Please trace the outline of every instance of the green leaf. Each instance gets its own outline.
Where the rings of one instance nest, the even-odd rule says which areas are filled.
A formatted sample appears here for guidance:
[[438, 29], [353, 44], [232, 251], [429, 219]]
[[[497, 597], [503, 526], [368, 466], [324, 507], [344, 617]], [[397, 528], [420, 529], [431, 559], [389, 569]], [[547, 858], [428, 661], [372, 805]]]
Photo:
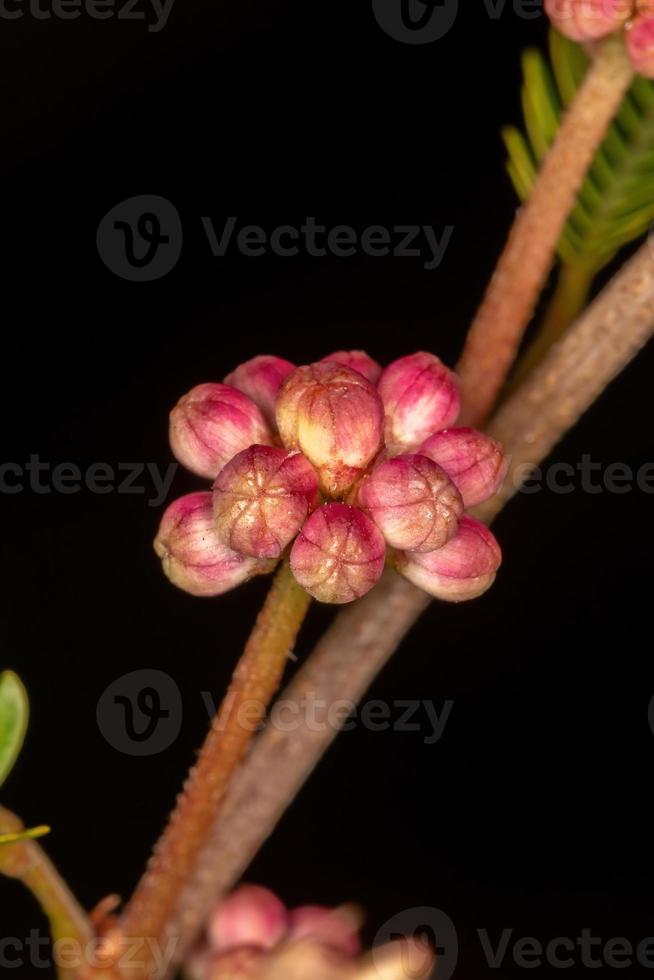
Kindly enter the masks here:
[[0, 673], [0, 786], [4, 783], [12, 768], [21, 749], [27, 728], [29, 711], [28, 698], [23, 684], [14, 672], [8, 670]]
[[[594, 274], [607, 264], [622, 247], [646, 233], [654, 218], [654, 83], [641, 77], [636, 77], [597, 155], [582, 187], [559, 244], [559, 255], [565, 263], [582, 266]], [[550, 61], [540, 51], [530, 50], [523, 55], [523, 80], [522, 100], [525, 134], [514, 127], [507, 127], [502, 134], [507, 151], [509, 176], [521, 200], [526, 199], [534, 183], [539, 167], [559, 128], [563, 112], [583, 81], [589, 62], [581, 47], [552, 30], [550, 36]]]
[[27, 829], [17, 833], [4, 834], [0, 834], [0, 846], [20, 842], [20, 841], [37, 839], [50, 833], [51, 828], [45, 825], [41, 825], [33, 828]]

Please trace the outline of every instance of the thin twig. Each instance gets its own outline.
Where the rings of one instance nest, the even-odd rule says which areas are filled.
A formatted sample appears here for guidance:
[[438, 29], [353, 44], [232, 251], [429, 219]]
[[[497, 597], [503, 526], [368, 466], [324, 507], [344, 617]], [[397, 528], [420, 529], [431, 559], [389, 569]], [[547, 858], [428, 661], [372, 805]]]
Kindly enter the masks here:
[[616, 34], [603, 42], [563, 120], [554, 142], [544, 161], [527, 203], [518, 212], [508, 240], [467, 338], [459, 369], [464, 396], [464, 424], [476, 426], [483, 424], [493, 407], [508, 373], [551, 267], [557, 245], [582, 183], [610, 124], [631, 82], [633, 74], [622, 34]]
[[176, 919], [176, 905], [190, 878], [197, 873], [197, 861], [225, 798], [227, 786], [266, 714], [267, 709], [279, 686], [287, 660], [311, 601], [307, 593], [296, 584], [286, 560], [280, 567], [234, 675], [231, 685], [212, 724], [209, 734], [147, 869], [116, 929], [108, 934], [105, 953], [108, 961], [122, 950], [127, 939], [143, 939], [144, 974], [149, 975], [154, 965], [148, 960], [157, 943], [159, 951], [170, 948], [175, 938], [168, 925]]
[[[83, 957], [93, 936], [93, 929], [89, 919], [39, 844], [30, 839], [0, 847], [0, 873], [19, 880], [32, 892], [49, 920], [53, 941], [66, 940], [68, 944], [68, 957]], [[19, 833], [24, 829], [21, 820], [9, 811], [0, 806], [0, 833]], [[68, 969], [60, 963], [57, 974], [63, 980], [72, 980], [77, 969]]]
[[[356, 704], [431, 600], [396, 574], [389, 572], [369, 595], [341, 613], [281, 697], [295, 720], [291, 733], [269, 723], [234, 779], [224, 808], [198, 866], [198, 873], [181, 896], [173, 929], [180, 938], [177, 952], [182, 959], [215, 901], [228, 890], [242, 874], [337, 734], [335, 727], [317, 725], [302, 707], [320, 702], [326, 717], [332, 717], [334, 704], [342, 700]], [[520, 464], [540, 462], [617, 374], [627, 365], [654, 332], [654, 261], [647, 244], [630, 260], [561, 343], [552, 349], [541, 367], [504, 407], [488, 430], [501, 438], [513, 462], [506, 488], [483, 509], [485, 518], [493, 518], [516, 490]]]

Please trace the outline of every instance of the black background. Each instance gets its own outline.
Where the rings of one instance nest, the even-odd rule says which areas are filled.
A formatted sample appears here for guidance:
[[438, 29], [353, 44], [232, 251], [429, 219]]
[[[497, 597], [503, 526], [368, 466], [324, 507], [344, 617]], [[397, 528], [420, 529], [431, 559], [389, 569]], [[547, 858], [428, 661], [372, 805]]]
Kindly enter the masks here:
[[[139, 21], [3, 19], [2, 228], [7, 249], [3, 277], [3, 459], [24, 465], [34, 452], [49, 464], [146, 461], [168, 466], [167, 413], [181, 393], [200, 381], [219, 380], [240, 361], [265, 350], [304, 363], [341, 347], [363, 347], [383, 362], [416, 349], [433, 350], [453, 364], [515, 208], [499, 136], [500, 125], [519, 118], [520, 52], [545, 40], [545, 19], [520, 17], [509, 3], [495, 19], [480, 0], [469, 0], [447, 37], [425, 46], [399, 44], [379, 29], [368, 2], [177, 0], [166, 28], [153, 34]], [[248, 874], [276, 889], [289, 903], [358, 901], [368, 910], [367, 940], [398, 911], [426, 905], [444, 910], [455, 922], [461, 947], [457, 976], [489, 976], [476, 931], [575, 939], [585, 927], [606, 939], [625, 935], [635, 943], [654, 932], [651, 920], [651, 787], [654, 740], [647, 721], [654, 680], [651, 664], [651, 497], [641, 492], [589, 495], [578, 488], [567, 496], [546, 491], [514, 501], [495, 525], [506, 559], [492, 593], [471, 605], [432, 607], [373, 687], [373, 698], [455, 701], [442, 741], [427, 746], [424, 734], [355, 730], [341, 736]], [[163, 577], [150, 547], [160, 514], [145, 494], [2, 494], [0, 661], [20, 672], [30, 691], [33, 716], [24, 754], [1, 795], [28, 822], [53, 824], [47, 847], [87, 907], [112, 890], [128, 896], [207, 724], [201, 691], [222, 692], [267, 586], [263, 579], [215, 601], [194, 600], [174, 590]], [[418, 258], [212, 257], [200, 224], [202, 214], [221, 224], [228, 215], [269, 228], [315, 216], [328, 226], [415, 223], [455, 227], [442, 267], [426, 272]], [[121, 280], [101, 263], [94, 243], [98, 222], [115, 203], [137, 194], [160, 194], [176, 205], [184, 225], [183, 257], [168, 277], [142, 285]], [[96, 724], [96, 704], [109, 683], [131, 670], [161, 668], [178, 683], [184, 702], [183, 731], [170, 749], [144, 760], [120, 754], [105, 741]], [[554, 453], [555, 460], [641, 465], [652, 459], [651, 349], [627, 370]], [[0, 882], [1, 935], [23, 938], [44, 924], [31, 899], [14, 883]], [[332, 617], [332, 610], [314, 607], [298, 648], [300, 659]], [[179, 471], [174, 496], [201, 485]], [[508, 955], [502, 974], [522, 975]], [[16, 976], [47, 975], [27, 964]]]

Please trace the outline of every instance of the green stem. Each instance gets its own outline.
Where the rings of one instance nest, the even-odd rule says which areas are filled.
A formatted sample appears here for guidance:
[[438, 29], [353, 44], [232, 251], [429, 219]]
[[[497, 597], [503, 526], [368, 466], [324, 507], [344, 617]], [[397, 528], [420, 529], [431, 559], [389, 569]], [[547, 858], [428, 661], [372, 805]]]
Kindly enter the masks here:
[[[284, 562], [279, 570], [234, 674], [231, 685], [214, 720], [197, 762], [191, 771], [168, 824], [116, 930], [108, 935], [107, 956], [117, 954], [124, 939], [144, 939], [143, 958], [147, 959], [153, 944], [159, 944], [159, 951], [173, 950], [176, 941], [175, 914], [185, 887], [195, 874], [204, 846], [224, 801], [230, 781], [246, 753], [281, 682], [284, 668], [310, 604], [310, 597], [294, 580], [288, 562]], [[147, 976], [153, 964], [148, 963], [144, 972]]]
[[[68, 962], [77, 956], [84, 957], [94, 932], [90, 921], [39, 844], [30, 839], [0, 847], [0, 872], [23, 883], [34, 895], [49, 920], [53, 942], [66, 941]], [[12, 813], [0, 806], [0, 833], [19, 833], [23, 828], [21, 821]], [[58, 965], [59, 980], [72, 980], [78, 974], [75, 968]]]
[[589, 268], [579, 265], [563, 263], [560, 267], [555, 291], [545, 312], [543, 320], [534, 339], [518, 362], [508, 389], [508, 393], [515, 391], [528, 375], [544, 358], [550, 349], [564, 334], [586, 307], [595, 272]]

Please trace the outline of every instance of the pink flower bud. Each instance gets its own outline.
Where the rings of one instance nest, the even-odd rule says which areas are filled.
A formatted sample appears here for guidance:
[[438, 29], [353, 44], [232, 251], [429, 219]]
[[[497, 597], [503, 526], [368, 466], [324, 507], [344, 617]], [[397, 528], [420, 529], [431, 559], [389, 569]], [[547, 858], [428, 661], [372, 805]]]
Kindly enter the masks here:
[[331, 503], [318, 508], [308, 519], [294, 543], [291, 553], [291, 568], [298, 583], [319, 601], [330, 603], [347, 603], [363, 596], [377, 583], [383, 571], [385, 559], [385, 543], [379, 529], [360, 509], [341, 503]]
[[378, 382], [382, 372], [382, 367], [364, 351], [358, 350], [352, 351], [338, 351], [323, 358], [323, 362], [331, 361], [340, 364], [358, 372], [374, 385]]
[[275, 405], [278, 392], [281, 385], [288, 375], [295, 369], [295, 365], [288, 361], [272, 355], [259, 355], [240, 365], [224, 379], [224, 383], [237, 389], [249, 397], [261, 410], [269, 421], [274, 423], [275, 417]]
[[381, 530], [388, 544], [397, 549], [425, 552], [440, 548], [453, 537], [464, 509], [462, 497], [454, 484], [442, 468], [424, 455], [412, 454], [398, 456], [379, 463], [363, 481], [359, 490], [358, 501]]
[[460, 522], [458, 531], [454, 538], [441, 549], [424, 554], [405, 552], [396, 553], [395, 559], [397, 570], [415, 585], [437, 598], [450, 601], [461, 601], [476, 598], [485, 592], [492, 584], [501, 561], [501, 552], [497, 541], [486, 526], [468, 515], [464, 515]]
[[216, 530], [222, 542], [231, 549], [245, 555], [264, 558], [279, 558], [285, 548], [294, 538], [309, 514], [319, 503], [318, 480], [314, 469], [301, 453], [279, 448], [254, 445], [245, 450], [228, 463], [220, 473], [214, 485], [214, 513]]
[[162, 561], [164, 572], [173, 584], [192, 595], [201, 596], [216, 596], [238, 586], [260, 570], [258, 563], [253, 559], [236, 554], [224, 545], [217, 536], [213, 521], [212, 495], [206, 491], [187, 495], [173, 502], [164, 513], [154, 545], [155, 551]]
[[459, 489], [466, 508], [472, 507], [486, 500], [497, 491], [503, 480], [506, 473], [506, 461], [500, 443], [476, 430], [469, 428], [456, 428], [437, 432], [425, 441], [418, 451], [427, 456], [443, 468]]
[[225, 464], [236, 454], [254, 443], [267, 444], [272, 443], [272, 433], [260, 410], [247, 396], [229, 385], [208, 383], [195, 387], [181, 399], [170, 415], [170, 442], [174, 454], [181, 463], [197, 475], [210, 479], [215, 478]]
[[269, 890], [261, 886], [243, 885], [238, 888], [217, 906], [211, 916], [207, 926], [209, 942], [216, 951], [223, 952], [243, 946], [270, 949], [280, 942], [287, 932], [289, 922], [287, 910], [282, 902]]
[[633, 12], [633, 0], [545, 0], [545, 10], [553, 24], [562, 34], [575, 41], [589, 41], [601, 38], [617, 30], [627, 22]]
[[639, 16], [629, 26], [627, 33], [627, 45], [630, 57], [635, 71], [647, 78], [654, 78], [654, 16]]
[[458, 416], [460, 408], [460, 400], [457, 377], [435, 355], [420, 352], [392, 362], [383, 372], [378, 387], [383, 402], [386, 417], [385, 428], [386, 445], [393, 452], [411, 451], [416, 448], [433, 432], [453, 424]]
[[299, 449], [318, 470], [322, 489], [328, 496], [337, 497], [346, 493], [378, 452], [381, 444], [383, 424], [383, 408], [377, 392], [371, 383], [359, 373], [331, 361], [298, 368], [288, 377], [280, 391], [277, 402], [277, 420], [283, 443], [288, 449]]
[[290, 911], [290, 940], [309, 939], [341, 952], [347, 957], [357, 957], [361, 951], [361, 941], [358, 934], [359, 923], [356, 916], [352, 915], [347, 908], [332, 909], [319, 906], [304, 906]]

